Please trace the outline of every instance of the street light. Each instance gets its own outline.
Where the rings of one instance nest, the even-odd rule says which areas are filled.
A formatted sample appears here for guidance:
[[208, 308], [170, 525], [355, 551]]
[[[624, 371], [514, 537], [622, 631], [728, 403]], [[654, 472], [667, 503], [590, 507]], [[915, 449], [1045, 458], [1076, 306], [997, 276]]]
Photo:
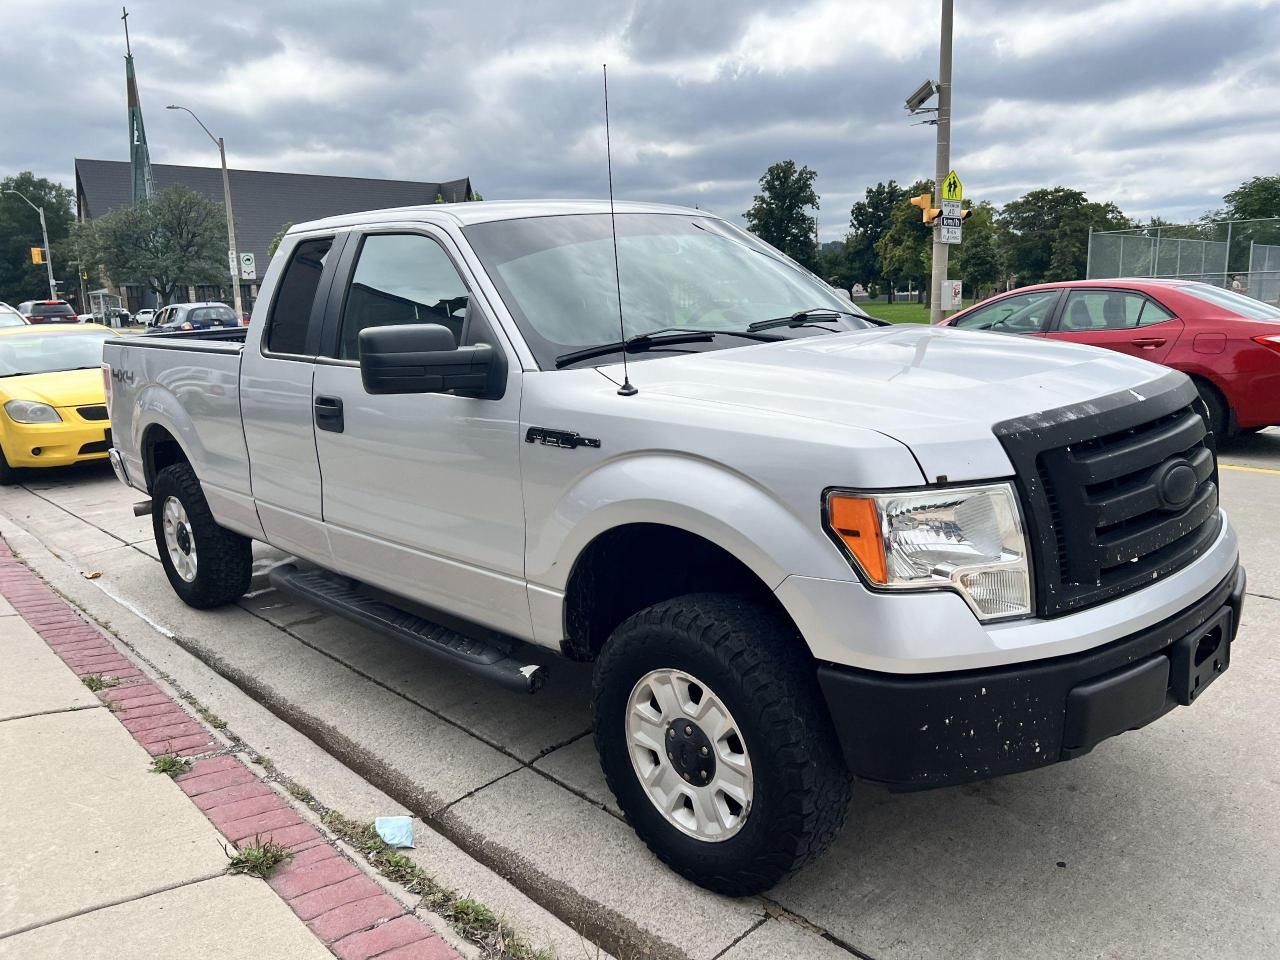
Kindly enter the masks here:
[[49, 296], [50, 300], [58, 299], [54, 277], [46, 224], [44, 209], [34, 203], [22, 193], [14, 189], [8, 188], [4, 192], [16, 195], [22, 199], [38, 213], [42, 232], [44, 255], [49, 287]]
[[221, 137], [215, 137], [194, 112], [185, 106], [170, 104], [165, 108], [171, 110], [182, 110], [190, 114], [219, 149], [223, 182], [229, 249], [230, 270], [232, 282], [233, 300], [237, 320], [243, 316], [239, 270], [239, 260], [235, 236], [230, 185], [226, 161], [224, 141]]

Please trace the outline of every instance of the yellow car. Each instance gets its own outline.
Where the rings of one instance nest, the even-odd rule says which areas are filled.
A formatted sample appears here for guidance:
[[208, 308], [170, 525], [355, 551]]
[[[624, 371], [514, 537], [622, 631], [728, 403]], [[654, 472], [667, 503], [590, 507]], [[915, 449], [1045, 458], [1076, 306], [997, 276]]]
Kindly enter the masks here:
[[106, 458], [111, 444], [102, 367], [102, 340], [118, 335], [109, 328], [93, 324], [57, 326], [35, 325], [0, 329], [0, 485], [16, 482], [19, 468], [59, 466]]

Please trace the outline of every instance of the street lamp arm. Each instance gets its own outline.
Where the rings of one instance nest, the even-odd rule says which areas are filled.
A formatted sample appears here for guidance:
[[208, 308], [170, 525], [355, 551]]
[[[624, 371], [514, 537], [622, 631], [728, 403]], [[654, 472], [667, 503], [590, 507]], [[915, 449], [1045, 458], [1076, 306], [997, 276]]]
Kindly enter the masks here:
[[209, 130], [195, 113], [185, 106], [170, 104], [165, 108], [171, 110], [181, 110], [186, 112], [193, 117], [197, 123], [206, 134], [216, 145], [220, 145], [219, 141]]
[[26, 195], [15, 189], [7, 188], [5, 192], [19, 196], [25, 202], [35, 210], [39, 212], [43, 209], [29, 199]]

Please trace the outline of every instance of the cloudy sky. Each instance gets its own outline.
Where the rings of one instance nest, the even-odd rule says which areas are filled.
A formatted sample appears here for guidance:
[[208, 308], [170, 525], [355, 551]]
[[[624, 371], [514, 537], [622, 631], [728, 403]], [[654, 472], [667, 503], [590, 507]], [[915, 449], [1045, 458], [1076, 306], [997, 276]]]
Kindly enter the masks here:
[[[787, 157], [817, 170], [823, 240], [844, 235], [850, 206], [870, 183], [932, 175], [933, 128], [909, 123], [903, 98], [937, 70], [938, 0], [771, 0], [469, 0], [460, 3], [417, 0], [214, 0], [210, 2], [133, 0], [130, 27], [153, 163], [216, 164], [216, 152], [187, 115], [162, 109], [170, 101], [189, 105], [226, 142], [233, 167], [436, 181], [468, 175], [486, 198], [603, 196], [606, 192], [599, 64], [608, 61], [618, 197], [694, 204], [733, 217], [745, 210], [767, 165]], [[1035, 187], [1065, 184], [1117, 203], [1130, 215], [1190, 218], [1220, 204], [1223, 193], [1250, 176], [1280, 172], [1280, 1], [1124, 0], [1051, 4], [1017, 0], [956, 0], [953, 159], [971, 197], [1001, 203]], [[8, 63], [0, 105], [0, 175], [28, 169], [73, 185], [73, 157], [128, 159], [120, 3], [101, 0], [0, 0]]]

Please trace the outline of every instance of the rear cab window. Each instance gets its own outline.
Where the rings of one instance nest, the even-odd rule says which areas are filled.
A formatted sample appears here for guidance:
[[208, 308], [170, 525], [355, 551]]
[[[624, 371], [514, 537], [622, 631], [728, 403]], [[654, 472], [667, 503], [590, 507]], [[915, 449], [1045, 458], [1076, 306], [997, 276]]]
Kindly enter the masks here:
[[68, 304], [64, 303], [49, 304], [43, 303], [35, 303], [31, 309], [31, 315], [40, 317], [69, 316], [75, 316], [74, 311]]
[[333, 236], [303, 240], [297, 244], [281, 277], [263, 338], [263, 351], [272, 354], [301, 357], [314, 355], [315, 348], [310, 342], [313, 328], [312, 315], [321, 278], [334, 242]]

